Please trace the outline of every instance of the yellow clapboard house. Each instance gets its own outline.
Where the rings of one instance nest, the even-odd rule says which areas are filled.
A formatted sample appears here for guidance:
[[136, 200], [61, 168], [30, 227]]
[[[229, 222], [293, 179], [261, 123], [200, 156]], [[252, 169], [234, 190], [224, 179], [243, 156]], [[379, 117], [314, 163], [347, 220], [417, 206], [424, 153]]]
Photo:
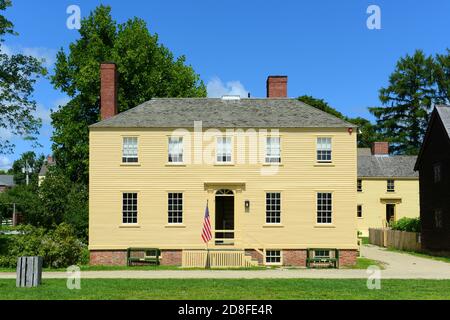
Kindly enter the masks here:
[[362, 148], [358, 149], [358, 170], [357, 193], [357, 227], [363, 236], [368, 236], [368, 228], [380, 228], [388, 226], [390, 221], [396, 221], [404, 217], [413, 218], [419, 217], [420, 206], [419, 205], [419, 180], [418, 173], [414, 171], [414, 167], [417, 157], [411, 156], [389, 155], [389, 144], [386, 142], [376, 142], [372, 148]]
[[[305, 266], [308, 258], [337, 258], [339, 265], [354, 264], [357, 256], [356, 194], [357, 168], [356, 126], [296, 100], [287, 98], [287, 76], [270, 76], [267, 82], [268, 98], [260, 99], [225, 96], [221, 98], [169, 98], [153, 99], [125, 112], [117, 114], [117, 84], [115, 64], [103, 64], [101, 72], [101, 111], [103, 120], [90, 127], [90, 153], [89, 246], [92, 264], [126, 264], [128, 248], [156, 248], [161, 251], [161, 264], [192, 266], [203, 263], [207, 246], [214, 263], [218, 266], [282, 265]], [[205, 209], [208, 204], [212, 229], [212, 239], [206, 246], [201, 237]]]

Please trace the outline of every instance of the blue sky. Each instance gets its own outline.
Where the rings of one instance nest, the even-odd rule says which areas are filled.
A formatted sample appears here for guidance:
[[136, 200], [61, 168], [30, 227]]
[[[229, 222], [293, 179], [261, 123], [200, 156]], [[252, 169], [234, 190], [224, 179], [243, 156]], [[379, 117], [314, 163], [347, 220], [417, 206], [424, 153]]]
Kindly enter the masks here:
[[[137, 0], [85, 1], [45, 0], [36, 1], [22, 0], [13, 0], [13, 7], [7, 10], [6, 16], [14, 22], [18, 37], [8, 37], [5, 44], [10, 52], [23, 52], [46, 58], [50, 72], [57, 50], [62, 47], [66, 49], [70, 43], [78, 38], [78, 31], [66, 28], [67, 15], [66, 10], [69, 5], [79, 5], [83, 18], [100, 3], [111, 5], [114, 19], [121, 23], [132, 17], [137, 16], [147, 21], [150, 31], [159, 35], [160, 41], [178, 55], [185, 54], [188, 61], [209, 87], [209, 94], [250, 92], [253, 97], [265, 97], [265, 80], [269, 74], [285, 74], [289, 76], [288, 94], [292, 97], [307, 94], [324, 99], [343, 113], [352, 116], [371, 117], [367, 110], [369, 106], [379, 105], [378, 90], [387, 84], [388, 76], [392, 72], [399, 57], [413, 53], [415, 49], [422, 49], [428, 54], [443, 53], [449, 46], [450, 14], [450, 0], [415, 1], [411, 0], [384, 1], [378, 0], [257, 1], [217, 0], [178, 1], [156, 0], [151, 1]], [[50, 154], [51, 148], [50, 110], [67, 101], [65, 95], [53, 89], [48, 80], [40, 80], [36, 87], [35, 98], [38, 103], [38, 115], [42, 117], [44, 124], [39, 139], [43, 147], [34, 150], [38, 153]], [[31, 146], [17, 137], [11, 137], [17, 146], [14, 155], [0, 156], [0, 169], [6, 168], [25, 151], [31, 150]], [[368, 5], [379, 5], [381, 12], [381, 30], [369, 30], [366, 25]]]

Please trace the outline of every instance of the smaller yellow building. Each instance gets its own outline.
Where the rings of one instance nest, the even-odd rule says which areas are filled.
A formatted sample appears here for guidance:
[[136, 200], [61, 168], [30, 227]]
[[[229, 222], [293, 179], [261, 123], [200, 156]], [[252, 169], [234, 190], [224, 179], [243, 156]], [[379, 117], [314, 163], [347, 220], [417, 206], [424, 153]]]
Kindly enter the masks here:
[[358, 149], [358, 170], [357, 193], [357, 227], [363, 236], [368, 236], [368, 229], [384, 227], [391, 221], [396, 221], [404, 217], [414, 218], [419, 217], [420, 208], [419, 205], [419, 178], [417, 172], [413, 171], [417, 156], [390, 156], [388, 152], [389, 147], [388, 142], [384, 143], [379, 142], [374, 145], [372, 149], [368, 148]]

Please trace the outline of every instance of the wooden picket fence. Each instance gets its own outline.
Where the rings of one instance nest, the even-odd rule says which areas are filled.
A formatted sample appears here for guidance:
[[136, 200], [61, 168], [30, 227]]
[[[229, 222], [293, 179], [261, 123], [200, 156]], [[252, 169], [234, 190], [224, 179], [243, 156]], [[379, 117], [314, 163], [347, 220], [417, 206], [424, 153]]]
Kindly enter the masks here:
[[386, 228], [369, 228], [369, 243], [374, 245], [408, 251], [420, 251], [421, 249], [420, 233], [401, 231], [397, 230], [393, 230]]
[[208, 254], [207, 250], [183, 250], [182, 257], [182, 266], [186, 268], [204, 268], [207, 264], [207, 258], [209, 254], [209, 267], [214, 268], [236, 268], [257, 266], [259, 264], [251, 259], [253, 258], [246, 255], [244, 250], [217, 250], [211, 249]]

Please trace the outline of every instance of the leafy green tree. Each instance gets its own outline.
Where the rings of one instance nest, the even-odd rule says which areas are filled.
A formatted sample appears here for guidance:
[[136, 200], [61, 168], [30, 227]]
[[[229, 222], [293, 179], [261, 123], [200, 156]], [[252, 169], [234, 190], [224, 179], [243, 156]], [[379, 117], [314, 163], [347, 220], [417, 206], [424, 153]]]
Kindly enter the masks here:
[[130, 109], [154, 97], [206, 97], [206, 88], [191, 66], [186, 65], [185, 56], [175, 58], [171, 51], [158, 42], [158, 35], [150, 33], [145, 22], [137, 18], [130, 19], [124, 23], [118, 24], [112, 19], [110, 6], [99, 6], [89, 16], [82, 20], [79, 39], [72, 43], [68, 53], [62, 50], [58, 54], [52, 82], [54, 87], [66, 93], [72, 100], [52, 115], [52, 123], [55, 129], [53, 137], [53, 148], [58, 166], [66, 172], [72, 181], [88, 182], [88, 126], [100, 120], [99, 102], [100, 78], [99, 71], [101, 62], [114, 61], [117, 65], [119, 81], [118, 102], [120, 112]]
[[308, 95], [305, 95], [298, 97], [298, 100], [316, 108], [326, 112], [335, 116], [341, 119], [346, 120], [346, 118], [342, 113], [338, 111], [334, 108], [329, 105], [325, 100], [317, 98]]
[[388, 86], [380, 90], [379, 97], [383, 106], [369, 108], [370, 112], [377, 118], [377, 130], [380, 134], [389, 138], [394, 153], [411, 154], [417, 154], [420, 148], [427, 126], [430, 112], [434, 103], [439, 102], [438, 91], [436, 84], [436, 66], [435, 59], [431, 56], [426, 56], [421, 50], [417, 50], [412, 56], [408, 55], [400, 59], [397, 63], [395, 71], [390, 76]]
[[437, 68], [436, 71], [436, 79], [439, 91], [439, 95], [438, 102], [445, 104], [450, 104], [450, 49], [447, 49], [446, 54], [440, 54], [436, 55]]
[[303, 95], [297, 99], [309, 105], [319, 109], [335, 116], [343, 120], [354, 124], [358, 126], [359, 130], [358, 139], [358, 147], [362, 148], [367, 147], [371, 147], [373, 142], [383, 140], [383, 137], [376, 133], [374, 125], [368, 120], [361, 117], [354, 118], [350, 118], [344, 115], [340, 112], [334, 108], [329, 105], [325, 100], [312, 97], [308, 95]]
[[[33, 87], [37, 78], [46, 74], [46, 70], [42, 66], [42, 62], [33, 57], [20, 54], [7, 55], [3, 46], [5, 35], [16, 35], [13, 29], [13, 23], [0, 14], [0, 129], [6, 130], [15, 135], [19, 135], [37, 144], [37, 137], [38, 131], [41, 125], [41, 120], [35, 116], [36, 102], [32, 99]], [[0, 137], [0, 153], [11, 153], [14, 149], [14, 144], [4, 137]], [[5, 10], [12, 5], [10, 0], [0, 0], [0, 12]]]
[[42, 216], [42, 211], [41, 200], [33, 187], [24, 185], [19, 185], [0, 194], [0, 215], [4, 218], [11, 218], [13, 213], [13, 204], [15, 204], [15, 209], [17, 213], [21, 213], [24, 219], [24, 223], [29, 223], [35, 225], [43, 225]]
[[49, 228], [64, 222], [72, 225], [75, 229], [78, 236], [86, 241], [88, 233], [88, 191], [87, 186], [81, 183], [73, 183], [68, 177], [55, 167], [51, 167], [49, 170], [38, 191], [39, 196], [41, 200], [40, 204], [42, 209], [41, 215], [38, 220], [32, 221], [32, 225], [43, 226]]
[[12, 166], [11, 172], [14, 176], [14, 180], [17, 185], [26, 184], [26, 175], [23, 171], [27, 163], [31, 171], [29, 174], [29, 182], [31, 186], [37, 187], [38, 183], [38, 175], [41, 168], [43, 164], [45, 159], [44, 155], [36, 156], [35, 152], [31, 151], [22, 154], [20, 158], [15, 161]]

